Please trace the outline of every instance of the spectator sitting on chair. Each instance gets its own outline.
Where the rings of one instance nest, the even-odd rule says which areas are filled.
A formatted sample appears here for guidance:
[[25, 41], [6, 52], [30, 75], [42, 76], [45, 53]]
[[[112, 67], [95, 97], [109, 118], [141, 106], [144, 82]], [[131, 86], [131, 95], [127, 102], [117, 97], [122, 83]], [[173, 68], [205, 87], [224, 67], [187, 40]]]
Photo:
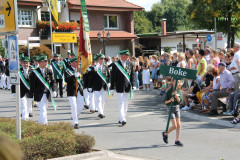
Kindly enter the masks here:
[[[223, 113], [225, 115], [234, 115], [236, 107], [238, 105], [237, 102], [240, 98], [240, 90], [238, 90], [229, 94], [228, 107], [228, 111]], [[239, 70], [240, 68], [239, 68], [240, 66], [240, 60], [236, 60], [236, 62], [238, 66]], [[239, 89], [239, 85], [238, 83], [238, 87]]]
[[212, 83], [213, 85], [212, 81], [213, 83], [213, 75], [212, 77], [211, 72], [214, 67], [213, 65], [209, 64], [207, 67], [206, 71], [208, 71], [202, 76], [201, 81], [206, 83], [205, 84], [204, 88], [203, 88], [200, 86], [202, 88], [198, 93], [197, 91], [196, 95], [198, 99], [200, 103], [201, 102], [202, 96], [205, 92], [209, 91], [213, 86]]
[[230, 121], [230, 123], [235, 124], [239, 123], [240, 121], [240, 115], [238, 115], [234, 120]]
[[219, 82], [217, 85], [216, 89], [220, 89], [221, 86], [221, 90], [220, 91], [216, 91], [212, 93], [211, 100], [212, 104], [211, 105], [211, 112], [209, 112], [209, 115], [218, 115], [217, 107], [218, 107], [219, 102], [218, 98], [227, 97], [234, 89], [234, 80], [233, 76], [230, 71], [229, 72], [226, 68], [226, 64], [224, 62], [220, 62], [222, 63], [219, 63], [218, 68], [220, 73], [220, 77]]
[[200, 87], [196, 80], [192, 80], [191, 84], [189, 88], [182, 88], [183, 92], [182, 90], [183, 101], [185, 105], [185, 107], [181, 109], [185, 111], [190, 109], [193, 107], [189, 105], [189, 101], [188, 100], [189, 94], [196, 94], [199, 90], [200, 92]]
[[167, 89], [167, 87], [166, 80], [162, 80], [162, 85], [160, 89], [161, 91], [160, 90], [160, 95], [164, 95]]
[[228, 105], [228, 111], [223, 113], [225, 115], [234, 115], [236, 107], [238, 106], [237, 102], [238, 102], [239, 99], [240, 101], [240, 90], [236, 90], [238, 91], [232, 92], [229, 94]]
[[211, 73], [214, 78], [210, 85], [208, 85], [212, 87], [211, 88], [207, 90], [206, 91], [202, 96], [201, 100], [202, 110], [200, 112], [204, 113], [208, 113], [210, 111], [211, 101], [212, 92], [214, 91], [218, 91], [217, 87], [218, 81], [219, 83], [219, 78], [220, 78], [218, 69], [214, 67], [213, 69], [212, 67]]

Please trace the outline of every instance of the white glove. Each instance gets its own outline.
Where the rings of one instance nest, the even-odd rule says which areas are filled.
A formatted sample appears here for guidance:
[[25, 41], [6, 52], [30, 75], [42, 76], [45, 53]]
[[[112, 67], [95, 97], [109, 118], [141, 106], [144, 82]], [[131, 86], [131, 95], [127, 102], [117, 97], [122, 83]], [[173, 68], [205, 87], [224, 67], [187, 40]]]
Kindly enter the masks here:
[[16, 93], [12, 93], [12, 96], [16, 97]]
[[53, 95], [51, 95], [55, 98], [57, 96], [57, 92], [55, 91], [53, 91]]
[[109, 89], [111, 85], [111, 84], [109, 82], [107, 85]]
[[110, 95], [112, 95], [113, 96], [115, 91], [114, 90], [110, 90]]
[[88, 88], [88, 91], [91, 92], [92, 92], [92, 88]]
[[80, 77], [80, 73], [78, 72], [76, 72], [75, 75], [75, 77]]

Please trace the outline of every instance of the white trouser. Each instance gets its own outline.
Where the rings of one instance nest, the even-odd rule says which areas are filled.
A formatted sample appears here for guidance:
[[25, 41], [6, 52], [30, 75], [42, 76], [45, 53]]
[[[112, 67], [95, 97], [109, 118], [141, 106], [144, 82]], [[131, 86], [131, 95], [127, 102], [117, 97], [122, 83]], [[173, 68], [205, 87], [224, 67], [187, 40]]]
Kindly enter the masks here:
[[21, 107], [22, 119], [24, 120], [28, 120], [29, 118], [29, 113], [32, 113], [32, 98], [27, 98], [26, 94], [23, 98], [20, 98]]
[[37, 102], [39, 109], [40, 109], [39, 118], [38, 122], [42, 124], [47, 124], [47, 115], [48, 101], [46, 94], [47, 93], [44, 93], [40, 102]]
[[85, 105], [89, 105], [90, 104], [90, 100], [89, 93], [87, 90], [88, 89], [84, 89], [84, 95], [85, 101]]
[[95, 103], [95, 96], [94, 92], [90, 93], [89, 92], [90, 106], [90, 110], [96, 111], [94, 110], [96, 110]]
[[75, 96], [69, 96], [68, 99], [70, 103], [71, 107], [71, 113], [73, 121], [73, 124], [78, 124], [78, 117], [80, 116], [82, 109], [83, 111], [84, 105], [84, 100], [83, 95], [82, 97], [78, 91], [77, 97]]
[[106, 92], [103, 88], [99, 91], [94, 91], [95, 101], [95, 105], [98, 110], [98, 114], [102, 114], [102, 116], [104, 111], [105, 99]]
[[6, 88], [6, 81], [5, 83], [6, 76], [7, 75], [3, 74], [2, 73], [1, 78], [0, 88]]
[[126, 118], [128, 107], [129, 100], [130, 96], [130, 93], [116, 93], [118, 94], [119, 104], [119, 120], [120, 122], [125, 121], [126, 123]]
[[11, 89], [10, 78], [9, 76], [6, 76], [7, 80], [7, 89], [10, 90]]

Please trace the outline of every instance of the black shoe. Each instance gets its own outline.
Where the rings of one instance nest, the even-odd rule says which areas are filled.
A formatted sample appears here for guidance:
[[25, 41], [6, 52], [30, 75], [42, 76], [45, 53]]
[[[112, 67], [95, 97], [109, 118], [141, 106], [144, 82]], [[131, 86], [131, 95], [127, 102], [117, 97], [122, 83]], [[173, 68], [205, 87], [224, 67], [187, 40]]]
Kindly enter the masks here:
[[60, 95], [60, 98], [63, 98], [63, 95]]
[[105, 118], [105, 116], [101, 114], [99, 114], [98, 117], [102, 118], [100, 119]]
[[217, 110], [213, 110], [208, 113], [209, 116], [213, 116], [218, 115], [218, 114]]
[[89, 105], [84, 105], [85, 110], [86, 109], [89, 109]]
[[22, 113], [21, 116], [22, 118]]
[[79, 129], [79, 128], [78, 124], [75, 124], [74, 127], [74, 129]]
[[95, 110], [95, 112], [98, 112], [98, 110]]
[[36, 105], [35, 103], [33, 107], [38, 107], [37, 103]]
[[179, 141], [175, 141], [175, 145], [177, 146], [181, 146], [182, 148], [183, 144], [184, 143], [182, 143], [178, 140]]
[[164, 134], [167, 132], [162, 132], [163, 140], [167, 145], [168, 143], [168, 136]]
[[123, 123], [119, 121], [118, 123], [121, 124]]
[[122, 126], [126, 125], [126, 122], [124, 121], [122, 121]]
[[29, 113], [29, 117], [33, 117], [33, 114], [31, 113]]

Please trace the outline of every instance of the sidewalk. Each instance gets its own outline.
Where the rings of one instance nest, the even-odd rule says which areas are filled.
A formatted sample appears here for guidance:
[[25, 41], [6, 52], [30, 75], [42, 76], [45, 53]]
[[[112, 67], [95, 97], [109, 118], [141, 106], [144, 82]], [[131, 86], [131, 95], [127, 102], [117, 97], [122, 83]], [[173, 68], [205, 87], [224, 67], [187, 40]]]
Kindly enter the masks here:
[[[233, 116], [226, 116], [222, 115], [214, 116], [209, 116], [206, 114], [202, 114], [197, 111], [199, 110], [193, 110], [185, 111], [181, 110], [181, 115], [188, 118], [195, 120], [207, 122], [213, 124], [222, 126], [232, 128], [236, 128], [240, 129], [240, 123], [239, 123], [236, 125], [230, 123], [231, 120], [233, 120]], [[160, 96], [159, 94], [160, 92], [159, 90], [151, 89], [151, 91], [149, 91], [157, 96], [159, 96], [159, 101], [162, 102], [163, 102], [164, 96]]]
[[103, 151], [99, 151], [88, 153], [82, 154], [71, 156], [64, 157], [51, 159], [52, 160], [148, 160], [146, 159], [140, 158], [129, 156], [118, 154], [112, 152], [107, 150], [101, 150]]

